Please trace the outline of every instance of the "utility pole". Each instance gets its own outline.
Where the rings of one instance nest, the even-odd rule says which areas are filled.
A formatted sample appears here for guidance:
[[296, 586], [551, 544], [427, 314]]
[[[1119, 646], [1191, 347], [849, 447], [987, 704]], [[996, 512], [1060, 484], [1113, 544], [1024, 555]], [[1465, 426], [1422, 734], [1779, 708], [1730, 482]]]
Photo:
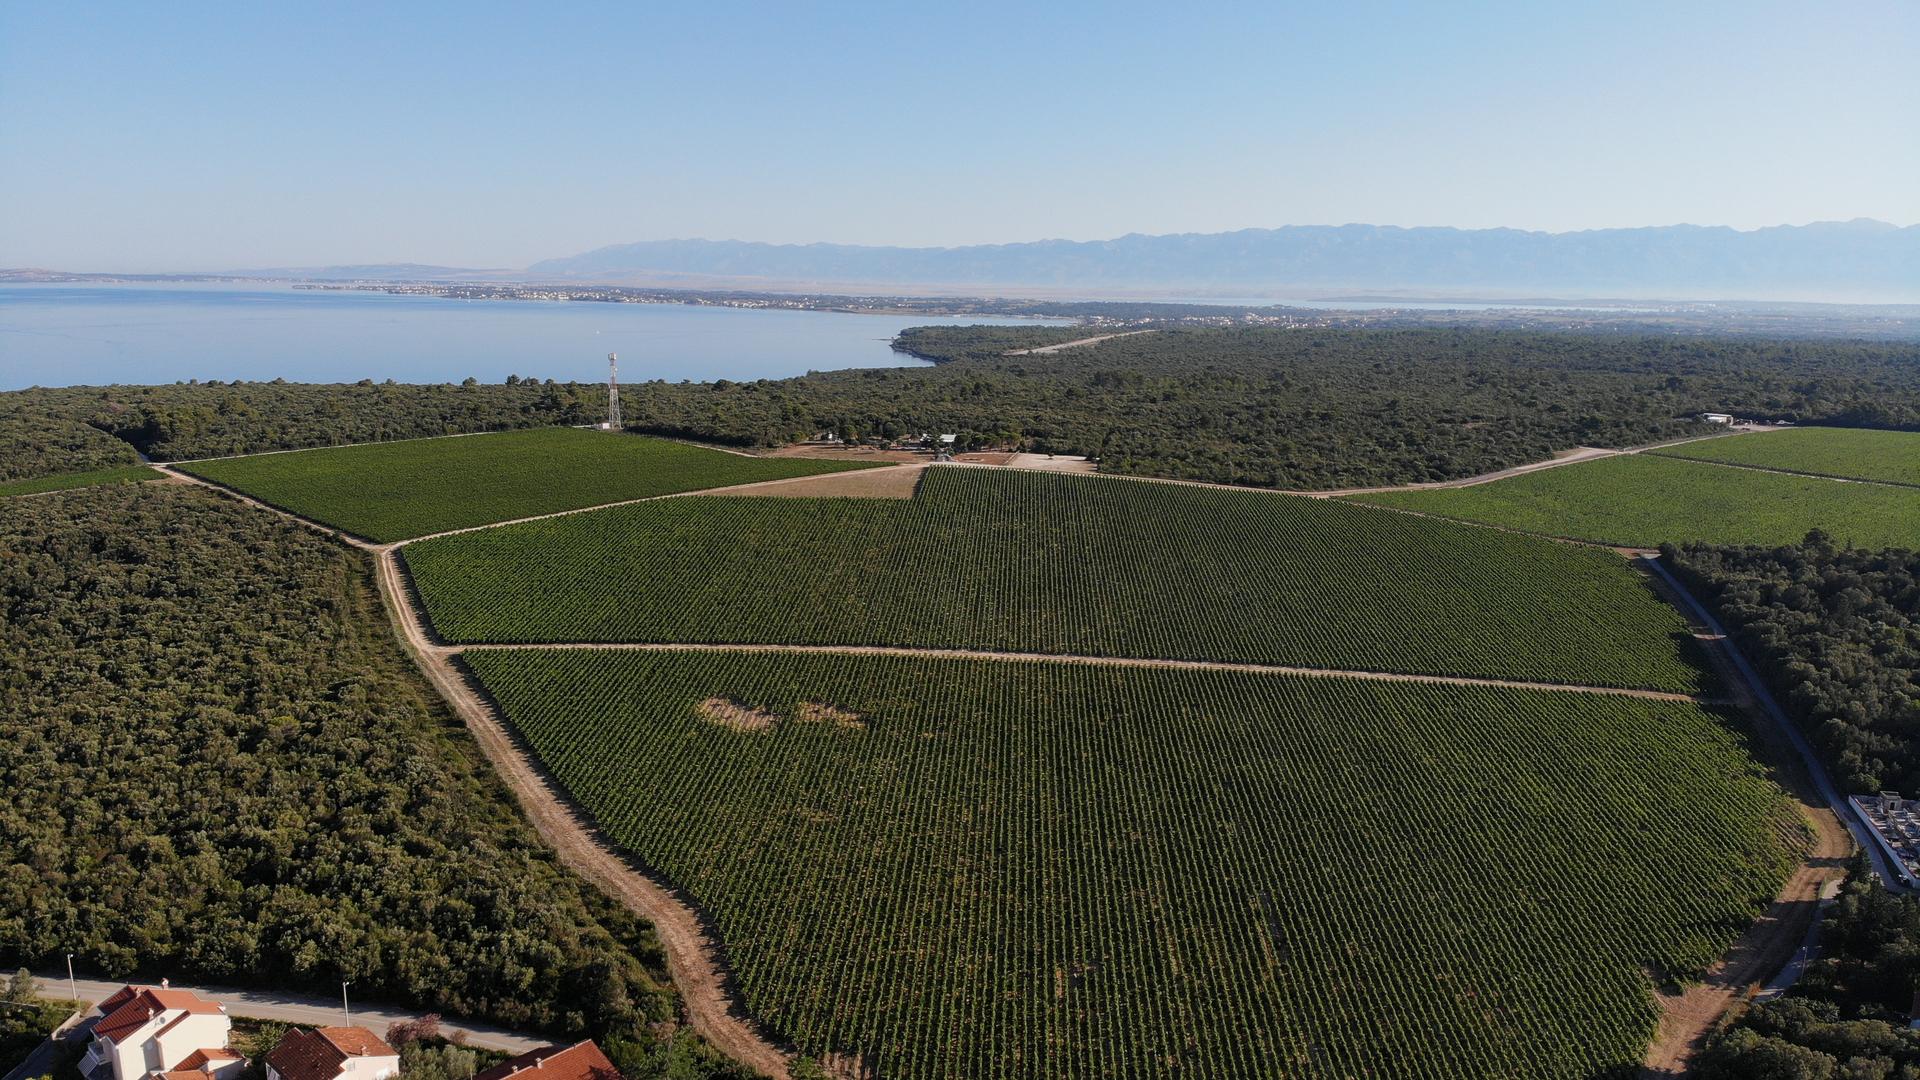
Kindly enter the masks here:
[[348, 996], [347, 992], [350, 982], [343, 980], [341, 984], [342, 990], [342, 1003], [344, 1023], [343, 1026], [351, 1026], [351, 1021], [348, 1003]]
[[617, 378], [617, 354], [609, 352], [608, 409], [607, 428], [614, 431], [622, 431], [623, 425]]
[[71, 1000], [77, 1002], [78, 998], [77, 991], [77, 983], [74, 978], [73, 959], [73, 954], [69, 952], [65, 954], [69, 979]]

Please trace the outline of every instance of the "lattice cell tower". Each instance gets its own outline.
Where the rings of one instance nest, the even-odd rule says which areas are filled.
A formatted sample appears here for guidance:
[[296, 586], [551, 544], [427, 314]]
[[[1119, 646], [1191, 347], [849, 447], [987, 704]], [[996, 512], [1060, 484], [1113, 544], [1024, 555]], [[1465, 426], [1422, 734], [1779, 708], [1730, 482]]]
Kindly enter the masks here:
[[608, 409], [608, 417], [606, 426], [609, 430], [620, 431], [623, 427], [617, 377], [617, 354], [609, 352]]

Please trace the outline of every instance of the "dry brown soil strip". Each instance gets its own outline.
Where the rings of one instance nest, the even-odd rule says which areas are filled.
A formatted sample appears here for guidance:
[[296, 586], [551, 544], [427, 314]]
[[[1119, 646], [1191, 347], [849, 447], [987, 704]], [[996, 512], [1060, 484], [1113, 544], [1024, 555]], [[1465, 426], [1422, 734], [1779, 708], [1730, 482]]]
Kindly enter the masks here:
[[[429, 680], [463, 719], [536, 828], [568, 865], [652, 922], [666, 952], [670, 972], [692, 1027], [722, 1052], [777, 1079], [786, 1077], [790, 1056], [763, 1035], [735, 1007], [715, 948], [695, 912], [602, 844], [522, 752], [493, 711], [452, 664], [460, 648], [435, 644], [402, 578], [392, 544], [374, 544], [194, 476], [158, 465], [161, 470], [331, 535], [375, 555], [380, 588], [398, 633]], [[1701, 983], [1678, 996], [1659, 998], [1664, 1015], [1647, 1057], [1647, 1077], [1674, 1077], [1719, 1019], [1789, 958], [1804, 932], [1824, 883], [1839, 875], [1852, 842], [1827, 810], [1810, 806], [1807, 814], [1817, 834], [1814, 850], [1768, 911]], [[589, 645], [466, 646], [470, 648], [604, 648], [640, 650], [810, 652], [951, 657], [1262, 672], [1310, 676], [1428, 682], [1621, 695], [1668, 700], [1702, 700], [1686, 694], [1502, 680], [1208, 662], [850, 646], [595, 644]], [[1742, 688], [1736, 672], [1722, 673], [1728, 686]], [[539, 517], [585, 512], [592, 507]]]
[[463, 721], [542, 839], [554, 848], [566, 865], [652, 923], [667, 958], [669, 972], [691, 1027], [720, 1052], [777, 1080], [785, 1079], [790, 1058], [737, 1010], [715, 947], [694, 911], [595, 839], [588, 826], [518, 747], [493, 711], [453, 665], [453, 651], [433, 645], [400, 573], [393, 545], [373, 544], [184, 472], [167, 471], [173, 475], [312, 528], [370, 553], [375, 559], [378, 584], [396, 632], [423, 673]]
[[[525, 644], [447, 644], [423, 646], [444, 655], [468, 651], [531, 650], [589, 650], [683, 652], [728, 652], [844, 655], [1053, 663], [1116, 667], [1214, 671], [1378, 681], [1410, 682], [1633, 697], [1644, 699], [1718, 705], [1726, 702], [1678, 692], [1489, 678], [1322, 668], [1235, 662], [1118, 657], [945, 648], [842, 645], [698, 643], [646, 643], [566, 642]], [[423, 626], [416, 626], [423, 638], [428, 635]]]
[[562, 794], [556, 791], [506, 730], [493, 709], [453, 665], [451, 653], [430, 643], [415, 613], [392, 550], [375, 553], [380, 587], [396, 630], [425, 675], [460, 716], [541, 837], [556, 850], [565, 864], [652, 923], [666, 955], [670, 974], [691, 1026], [720, 1052], [771, 1077], [786, 1078], [790, 1056], [767, 1038], [735, 1007], [716, 948], [694, 911], [600, 842]]

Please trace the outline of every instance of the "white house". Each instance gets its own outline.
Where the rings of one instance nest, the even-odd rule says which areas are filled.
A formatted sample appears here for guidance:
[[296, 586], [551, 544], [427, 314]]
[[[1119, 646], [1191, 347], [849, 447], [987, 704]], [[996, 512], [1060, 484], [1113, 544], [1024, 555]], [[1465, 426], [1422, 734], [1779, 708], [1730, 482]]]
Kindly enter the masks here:
[[290, 1029], [265, 1059], [267, 1080], [383, 1080], [398, 1075], [401, 1066], [398, 1052], [370, 1031], [357, 1027], [323, 1027], [310, 1030]]
[[245, 1068], [245, 1059], [227, 1047], [231, 1023], [223, 1006], [189, 991], [170, 989], [164, 981], [159, 987], [128, 985], [97, 1005], [98, 1017], [91, 1028], [88, 1048], [78, 1068], [90, 1080], [141, 1080], [158, 1075], [174, 1080], [232, 1080]]

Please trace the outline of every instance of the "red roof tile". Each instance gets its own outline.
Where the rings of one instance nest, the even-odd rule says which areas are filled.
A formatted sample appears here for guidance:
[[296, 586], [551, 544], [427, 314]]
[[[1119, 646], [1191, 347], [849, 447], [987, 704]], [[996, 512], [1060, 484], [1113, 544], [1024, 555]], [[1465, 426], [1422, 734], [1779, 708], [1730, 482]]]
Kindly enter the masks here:
[[477, 1074], [472, 1080], [620, 1080], [618, 1072], [597, 1045], [590, 1040], [584, 1040], [567, 1047], [549, 1046], [525, 1053]]
[[290, 1029], [265, 1060], [283, 1080], [332, 1080], [339, 1075], [342, 1066], [350, 1057], [369, 1056], [397, 1056], [397, 1051], [366, 1029], [355, 1027], [326, 1027], [313, 1030]]
[[200, 1070], [213, 1061], [227, 1061], [240, 1059], [241, 1055], [229, 1048], [204, 1048], [196, 1050], [176, 1066], [176, 1071], [191, 1071]]
[[93, 1029], [93, 1035], [117, 1042], [139, 1029], [157, 1015], [176, 1010], [189, 1014], [216, 1014], [223, 1011], [218, 1003], [202, 998], [190, 991], [131, 985], [117, 992], [101, 1004], [102, 1018]]

